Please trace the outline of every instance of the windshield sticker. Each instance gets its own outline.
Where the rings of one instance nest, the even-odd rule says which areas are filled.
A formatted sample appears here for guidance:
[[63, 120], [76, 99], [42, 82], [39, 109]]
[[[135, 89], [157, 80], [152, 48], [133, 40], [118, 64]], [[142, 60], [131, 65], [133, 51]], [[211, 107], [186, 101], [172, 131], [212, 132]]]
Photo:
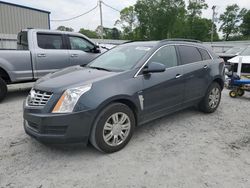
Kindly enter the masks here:
[[138, 50], [148, 51], [152, 48], [148, 47], [136, 47], [136, 50]]

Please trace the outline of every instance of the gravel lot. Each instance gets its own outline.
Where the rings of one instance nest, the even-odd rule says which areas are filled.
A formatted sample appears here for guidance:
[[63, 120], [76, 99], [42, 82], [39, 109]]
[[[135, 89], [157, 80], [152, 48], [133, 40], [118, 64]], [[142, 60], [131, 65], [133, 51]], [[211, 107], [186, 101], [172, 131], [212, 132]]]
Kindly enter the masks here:
[[208, 187], [229, 188], [250, 187], [250, 92], [241, 98], [233, 99], [229, 98], [228, 91], [224, 89], [221, 104], [215, 113], [207, 115], [199, 112], [194, 109], [188, 109], [152, 122], [137, 128], [131, 141], [122, 151], [109, 155], [98, 152], [92, 146], [74, 145], [45, 146], [25, 134], [22, 125], [22, 103], [30, 88], [31, 84], [9, 86], [10, 93], [4, 102], [0, 104], [0, 187], [29, 187], [33, 188], [60, 187], [136, 187], [144, 188], [148, 187], [181, 187], [196, 188]]

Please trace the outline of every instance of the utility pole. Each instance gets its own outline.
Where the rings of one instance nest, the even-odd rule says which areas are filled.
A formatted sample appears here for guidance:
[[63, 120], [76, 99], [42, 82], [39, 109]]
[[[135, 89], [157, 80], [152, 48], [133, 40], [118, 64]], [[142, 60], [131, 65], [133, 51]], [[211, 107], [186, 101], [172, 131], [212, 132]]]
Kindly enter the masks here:
[[101, 39], [103, 39], [103, 24], [102, 11], [102, 0], [99, 0], [100, 16], [100, 20], [101, 28]]
[[211, 44], [213, 41], [214, 29], [215, 15], [215, 10], [216, 6], [214, 5], [212, 8], [213, 12], [212, 17], [212, 24], [211, 37]]

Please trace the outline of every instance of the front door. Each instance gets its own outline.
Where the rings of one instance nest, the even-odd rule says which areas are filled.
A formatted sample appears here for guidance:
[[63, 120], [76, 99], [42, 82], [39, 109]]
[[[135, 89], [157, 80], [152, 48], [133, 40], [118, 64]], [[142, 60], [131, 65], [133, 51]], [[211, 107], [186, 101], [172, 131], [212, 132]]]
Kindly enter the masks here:
[[91, 43], [85, 39], [81, 37], [77, 36], [68, 36], [69, 41], [70, 45], [69, 55], [70, 57], [70, 64], [73, 65], [83, 65], [87, 64], [93, 60], [95, 58], [101, 54], [99, 53], [98, 53], [93, 50], [95, 46], [95, 45]]
[[178, 61], [176, 53], [176, 50], [174, 46], [164, 46], [157, 51], [147, 63], [156, 62], [161, 63], [166, 65], [166, 69], [165, 72], [157, 73], [146, 74], [142, 74], [143, 78], [143, 90], [141, 94], [143, 97], [143, 111], [144, 121], [146, 121], [166, 114], [181, 107], [182, 102], [183, 98], [183, 88], [184, 84], [182, 78], [182, 67], [178, 65]]

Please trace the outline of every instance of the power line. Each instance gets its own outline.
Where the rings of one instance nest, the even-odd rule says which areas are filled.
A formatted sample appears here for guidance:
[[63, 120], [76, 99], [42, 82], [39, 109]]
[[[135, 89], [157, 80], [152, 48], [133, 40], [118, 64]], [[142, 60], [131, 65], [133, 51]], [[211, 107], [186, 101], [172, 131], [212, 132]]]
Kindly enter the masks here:
[[103, 4], [108, 7], [120, 13], [120, 10], [117, 9], [107, 4], [103, 1], [102, 2]]
[[74, 17], [66, 19], [58, 20], [52, 20], [50, 21], [57, 22], [61, 22], [68, 21], [78, 18], [87, 14], [93, 11], [94, 10], [98, 7], [98, 3], [95, 7], [86, 12]]

